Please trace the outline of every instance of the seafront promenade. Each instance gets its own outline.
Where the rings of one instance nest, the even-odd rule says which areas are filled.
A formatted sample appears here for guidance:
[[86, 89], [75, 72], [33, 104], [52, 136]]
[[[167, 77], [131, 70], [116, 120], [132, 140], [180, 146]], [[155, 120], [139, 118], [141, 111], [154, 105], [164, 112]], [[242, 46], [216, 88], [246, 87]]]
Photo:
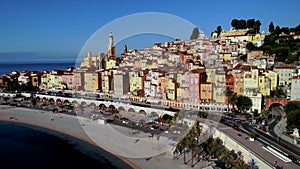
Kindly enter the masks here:
[[[192, 166], [183, 164], [183, 159], [173, 160], [173, 159], [169, 152], [173, 147], [169, 146], [167, 138], [160, 137], [159, 141], [155, 138], [151, 138], [145, 133], [140, 133], [135, 136], [128, 134], [130, 129], [124, 127], [118, 126], [113, 127], [109, 124], [100, 124], [94, 121], [90, 121], [89, 119], [81, 117], [57, 113], [59, 114], [54, 114], [49, 111], [47, 111], [15, 107], [0, 105], [0, 120], [24, 123], [54, 130], [80, 139], [100, 147], [113, 154], [133, 168], [143, 168], [147, 169], [160, 168], [166, 168], [181, 169], [190, 168]], [[210, 163], [206, 161], [201, 161], [194, 167], [201, 168], [206, 166]], [[151, 157], [149, 160], [145, 160], [145, 157]]]

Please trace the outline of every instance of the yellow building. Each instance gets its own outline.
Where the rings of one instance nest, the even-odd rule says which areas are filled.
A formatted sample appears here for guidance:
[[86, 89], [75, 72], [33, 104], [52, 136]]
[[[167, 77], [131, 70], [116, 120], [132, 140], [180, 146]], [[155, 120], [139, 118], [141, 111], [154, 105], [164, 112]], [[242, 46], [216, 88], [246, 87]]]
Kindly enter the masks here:
[[259, 90], [261, 94], [265, 96], [269, 96], [270, 94], [270, 89], [271, 83], [270, 85], [270, 80], [269, 78], [264, 75], [266, 74], [263, 74], [259, 75]]
[[271, 81], [271, 83], [270, 90], [273, 91], [277, 88], [278, 74], [279, 73], [269, 70], [268, 73], [268, 77]]
[[226, 53], [219, 53], [218, 57], [220, 58], [218, 59], [224, 59], [224, 61], [232, 60], [232, 53], [230, 52]]
[[98, 68], [100, 65], [100, 55], [92, 55], [91, 51], [90, 53], [89, 51], [88, 54], [81, 63], [80, 67], [83, 68]]
[[187, 79], [189, 79], [188, 74], [182, 74], [182, 72], [180, 73], [178, 73], [176, 77], [177, 79], [178, 84], [179, 82], [179, 87], [177, 89], [177, 101], [181, 102], [185, 102], [188, 101], [189, 93], [189, 85]]
[[265, 34], [255, 34], [251, 36], [249, 36], [249, 40], [248, 41], [253, 43], [255, 46], [260, 47], [263, 43], [265, 38]]
[[111, 75], [109, 71], [104, 71], [104, 70], [100, 72], [99, 73], [100, 77], [99, 78], [100, 82], [99, 86], [99, 90], [104, 93], [109, 93], [112, 87], [112, 80]]
[[214, 68], [207, 68], [206, 70], [207, 78], [207, 82], [211, 82], [214, 83], [215, 82], [215, 78], [214, 78], [216, 73], [216, 69]]
[[142, 89], [142, 77], [141, 77], [139, 72], [135, 71], [131, 71], [130, 73], [129, 71], [129, 76], [130, 90], [128, 91], [132, 92], [137, 91]]
[[41, 81], [40, 88], [46, 90], [50, 88], [50, 72], [44, 71], [41, 76]]
[[116, 60], [112, 59], [108, 60], [105, 64], [105, 66], [106, 70], [114, 68], [116, 65]]
[[171, 100], [176, 100], [177, 98], [176, 99], [177, 93], [177, 89], [175, 84], [175, 80], [173, 78], [169, 78], [168, 81], [167, 96], [168, 99]]
[[92, 92], [96, 92], [99, 88], [99, 76], [97, 72], [85, 72], [84, 75], [84, 90], [87, 91]]
[[225, 73], [216, 73], [214, 79], [215, 77], [215, 81], [214, 84], [215, 84], [213, 88], [213, 100], [218, 103], [225, 103], [226, 96], [225, 94], [226, 88], [225, 83], [226, 85], [225, 78]]

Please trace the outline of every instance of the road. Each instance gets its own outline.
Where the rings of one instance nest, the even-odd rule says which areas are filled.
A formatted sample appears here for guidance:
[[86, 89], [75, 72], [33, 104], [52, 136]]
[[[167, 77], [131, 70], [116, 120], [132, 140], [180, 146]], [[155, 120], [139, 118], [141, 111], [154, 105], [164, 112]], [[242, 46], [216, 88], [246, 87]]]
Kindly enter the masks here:
[[246, 132], [251, 132], [255, 131], [256, 134], [257, 132], [257, 139], [261, 142], [266, 145], [270, 145], [274, 148], [278, 149], [284, 154], [290, 158], [295, 164], [300, 165], [300, 148], [291, 143], [286, 141], [287, 140], [281, 139], [280, 139], [279, 135], [278, 137], [274, 131], [274, 128], [279, 121], [280, 121], [282, 117], [279, 113], [275, 118], [274, 122], [269, 126], [269, 134], [265, 132], [254, 127], [248, 123], [241, 123], [241, 126], [243, 130], [246, 130]]

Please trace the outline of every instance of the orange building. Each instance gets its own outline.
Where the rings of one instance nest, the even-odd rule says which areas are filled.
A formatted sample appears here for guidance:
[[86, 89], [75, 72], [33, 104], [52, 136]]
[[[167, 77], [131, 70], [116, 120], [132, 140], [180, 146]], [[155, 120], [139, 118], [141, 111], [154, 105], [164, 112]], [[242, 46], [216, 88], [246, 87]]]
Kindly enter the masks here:
[[208, 82], [202, 82], [200, 85], [201, 90], [200, 93], [200, 98], [201, 102], [210, 103], [212, 100], [213, 93], [212, 92], [212, 83]]

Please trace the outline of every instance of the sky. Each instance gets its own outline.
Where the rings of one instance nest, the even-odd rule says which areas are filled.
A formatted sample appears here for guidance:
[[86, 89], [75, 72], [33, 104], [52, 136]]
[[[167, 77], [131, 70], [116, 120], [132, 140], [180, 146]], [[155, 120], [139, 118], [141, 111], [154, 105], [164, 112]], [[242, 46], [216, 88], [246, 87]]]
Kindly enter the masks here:
[[[258, 19], [262, 22], [261, 31], [268, 31], [268, 25], [272, 20], [274, 25], [294, 27], [300, 24], [300, 12], [299, 8], [300, 4], [300, 0], [254, 0], [250, 1], [230, 0], [216, 0], [212, 1], [194, 0], [189, 1], [177, 0], [117, 0], [106, 0], [102, 1], [96, 0], [63, 0], [0, 0], [0, 62], [28, 62], [51, 61], [56, 62], [75, 61], [83, 47], [92, 35], [101, 28], [119, 18], [137, 13], [148, 12], [157, 12], [169, 14], [180, 17], [198, 27], [208, 35], [215, 30], [218, 25], [221, 25], [223, 30], [229, 30], [231, 26], [230, 24], [232, 19]], [[158, 42], [146, 36], [143, 40], [133, 40], [127, 48], [138, 48], [149, 45], [145, 40]], [[109, 35], [99, 38], [106, 42]], [[168, 19], [164, 22], [168, 25]], [[170, 31], [175, 27], [169, 27]], [[129, 27], [125, 25], [124, 29]], [[113, 32], [117, 35], [119, 33]]]

